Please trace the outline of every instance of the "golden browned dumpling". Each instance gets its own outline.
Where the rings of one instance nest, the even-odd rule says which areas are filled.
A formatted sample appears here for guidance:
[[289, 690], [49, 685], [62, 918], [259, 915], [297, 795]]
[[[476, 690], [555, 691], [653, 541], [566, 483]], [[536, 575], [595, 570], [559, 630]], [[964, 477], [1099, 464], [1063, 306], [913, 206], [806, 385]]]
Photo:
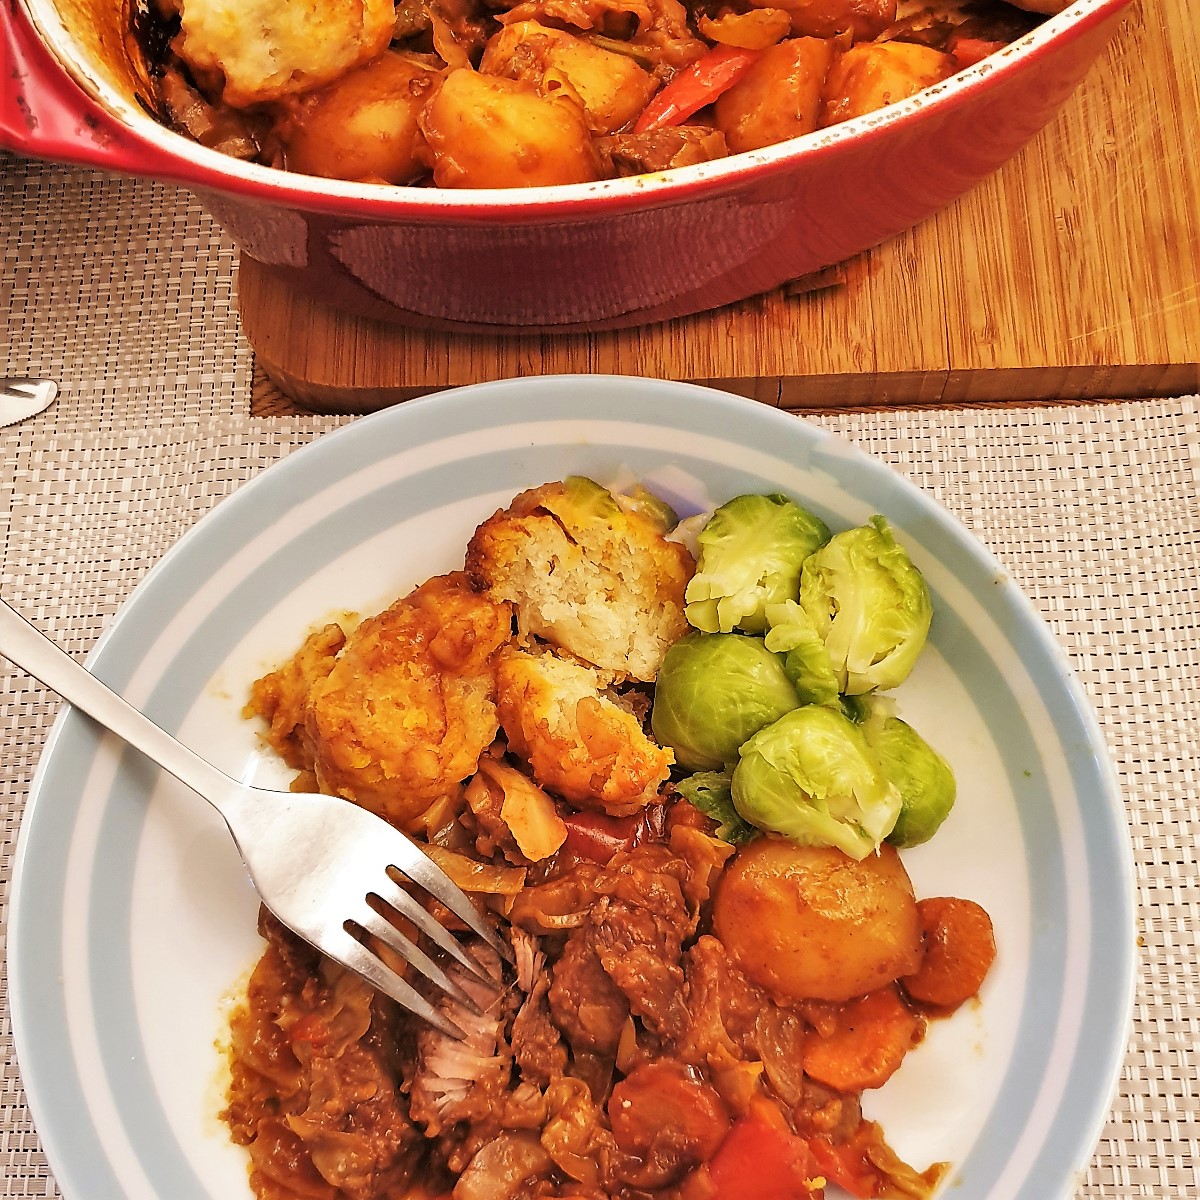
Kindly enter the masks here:
[[792, 30], [796, 35], [829, 38], [848, 33], [852, 34], [855, 42], [874, 38], [884, 31], [896, 18], [897, 0], [769, 0], [755, 0], [755, 7], [780, 7], [790, 16]]
[[347, 637], [340, 624], [330, 623], [311, 633], [297, 652], [282, 666], [255, 681], [244, 715], [261, 717], [268, 723], [267, 742], [289, 766], [298, 770], [313, 771], [315, 756], [304, 725], [309, 693], [315, 681], [329, 674]]
[[303, 92], [330, 82], [380, 53], [389, 43], [395, 22], [394, 0], [293, 0], [285, 4], [274, 0], [183, 0], [178, 54], [201, 77], [224, 79], [221, 97], [225, 103], [238, 108]]
[[583, 664], [510, 647], [501, 652], [497, 666], [497, 699], [501, 723], [511, 751], [528, 761], [537, 783], [580, 807], [598, 809], [613, 815], [628, 815], [652, 801], [668, 775], [674, 756], [647, 737], [636, 717], [602, 692], [603, 679], [599, 672]]
[[668, 647], [689, 629], [683, 614], [683, 592], [694, 571], [694, 561], [684, 546], [665, 539], [659, 526], [639, 512], [624, 510], [607, 490], [587, 479], [575, 477], [526, 491], [479, 527], [467, 550], [466, 568], [475, 583], [495, 599], [514, 603], [521, 632], [542, 638], [619, 677], [653, 681]]
[[475, 771], [478, 759], [499, 732], [494, 689], [493, 654], [511, 637], [511, 608], [474, 593], [462, 572], [434, 578], [380, 614], [364, 621], [351, 635], [332, 670], [310, 688], [306, 711], [306, 730], [316, 755], [315, 772], [321, 789], [345, 796], [401, 825], [418, 816], [432, 801], [447, 794]]

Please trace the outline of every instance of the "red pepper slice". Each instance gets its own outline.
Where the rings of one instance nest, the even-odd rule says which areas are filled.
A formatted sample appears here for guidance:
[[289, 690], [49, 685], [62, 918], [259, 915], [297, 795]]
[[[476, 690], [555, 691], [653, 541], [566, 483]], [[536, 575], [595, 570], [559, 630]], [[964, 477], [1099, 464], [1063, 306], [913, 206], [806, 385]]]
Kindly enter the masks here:
[[629, 849], [645, 840], [660, 840], [665, 833], [666, 811], [660, 804], [652, 804], [632, 815], [615, 817], [593, 811], [580, 811], [563, 816], [568, 833], [562, 849], [575, 859], [586, 859], [605, 866], [617, 851]]
[[602, 865], [606, 864], [617, 851], [630, 848], [634, 844], [639, 828], [639, 816], [613, 817], [594, 812], [579, 812], [563, 817], [568, 833], [563, 847], [567, 852], [577, 858], [587, 859]]
[[699, 59], [673, 77], [650, 101], [633, 126], [634, 134], [678, 124], [715, 100], [738, 80], [760, 56], [762, 51], [718, 44]]
[[959, 37], [951, 40], [947, 48], [954, 60], [956, 69], [964, 69], [978, 62], [1005, 47], [1006, 43], [1002, 41], [971, 37]]
[[716, 1192], [713, 1200], [820, 1200], [823, 1191], [813, 1178], [817, 1172], [805, 1141], [793, 1135], [786, 1127], [778, 1128], [753, 1111], [748, 1115], [738, 1119], [706, 1168]]

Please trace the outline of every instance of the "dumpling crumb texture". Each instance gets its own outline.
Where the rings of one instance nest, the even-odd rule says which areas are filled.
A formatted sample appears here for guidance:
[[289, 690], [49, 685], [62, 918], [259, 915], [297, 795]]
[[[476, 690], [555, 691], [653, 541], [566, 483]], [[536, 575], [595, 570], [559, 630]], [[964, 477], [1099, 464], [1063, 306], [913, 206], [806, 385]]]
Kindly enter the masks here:
[[466, 569], [474, 584], [495, 600], [516, 604], [522, 634], [541, 638], [598, 667], [630, 680], [653, 681], [668, 647], [688, 630], [683, 611], [684, 590], [694, 570], [694, 561], [685, 546], [667, 540], [650, 520], [612, 504], [581, 503], [568, 484], [555, 482], [525, 492], [479, 527], [467, 548]]
[[395, 8], [392, 0], [259, 0], [184, 0], [181, 9], [181, 31], [178, 53], [196, 71], [224, 78], [222, 101], [237, 108], [280, 99], [330, 82], [382, 52], [390, 41], [395, 22]]

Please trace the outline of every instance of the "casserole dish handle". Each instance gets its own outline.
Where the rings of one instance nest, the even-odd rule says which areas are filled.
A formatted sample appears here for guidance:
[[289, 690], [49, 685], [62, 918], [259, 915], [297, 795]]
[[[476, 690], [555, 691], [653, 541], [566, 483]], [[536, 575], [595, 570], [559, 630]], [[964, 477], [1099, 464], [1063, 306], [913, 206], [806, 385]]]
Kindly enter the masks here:
[[19, 0], [0, 0], [0, 148], [31, 156], [139, 174], [151, 172], [167, 162], [163, 152], [141, 140], [84, 93], [46, 48]]

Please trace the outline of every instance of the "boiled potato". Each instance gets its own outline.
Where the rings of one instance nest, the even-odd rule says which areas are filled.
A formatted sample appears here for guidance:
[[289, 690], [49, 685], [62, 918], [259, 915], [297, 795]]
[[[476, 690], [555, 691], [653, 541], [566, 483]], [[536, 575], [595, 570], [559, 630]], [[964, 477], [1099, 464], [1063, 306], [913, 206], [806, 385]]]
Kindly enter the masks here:
[[535, 86], [525, 81], [483, 74], [465, 67], [450, 72], [421, 117], [421, 127], [434, 155], [434, 180], [440, 187], [479, 188], [538, 186], [592, 181], [600, 178], [600, 165], [581, 103], [569, 94], [542, 95]]
[[761, 837], [742, 849], [724, 875], [714, 902], [713, 928], [747, 978], [783, 998], [841, 1002], [862, 995], [915, 971], [921, 962], [922, 934], [911, 882], [897, 852], [885, 843], [878, 852], [857, 862], [833, 847], [799, 845], [783, 838]]
[[341, 179], [402, 184], [411, 183], [428, 170], [432, 160], [417, 118], [440, 80], [440, 73], [405, 55], [389, 51], [329, 86], [299, 100], [279, 127], [288, 169], [308, 174]]
[[828, 72], [822, 106], [821, 125], [826, 126], [853, 118], [907, 98], [949, 76], [954, 70], [954, 60], [947, 54], [932, 48], [912, 43], [888, 42], [854, 45], [839, 57]]
[[730, 153], [763, 148], [812, 131], [817, 127], [826, 75], [833, 60], [833, 42], [826, 39], [803, 37], [788, 39], [764, 50], [752, 67], [730, 88], [720, 96], [715, 105], [716, 124], [724, 134]]
[[569, 83], [582, 103], [592, 130], [601, 134], [613, 133], [629, 123], [638, 115], [658, 86], [658, 79], [631, 58], [593, 45], [562, 30], [551, 28], [534, 21], [521, 21], [505, 27], [489, 41], [480, 64], [480, 72], [527, 80], [541, 88], [549, 75], [557, 72]]

